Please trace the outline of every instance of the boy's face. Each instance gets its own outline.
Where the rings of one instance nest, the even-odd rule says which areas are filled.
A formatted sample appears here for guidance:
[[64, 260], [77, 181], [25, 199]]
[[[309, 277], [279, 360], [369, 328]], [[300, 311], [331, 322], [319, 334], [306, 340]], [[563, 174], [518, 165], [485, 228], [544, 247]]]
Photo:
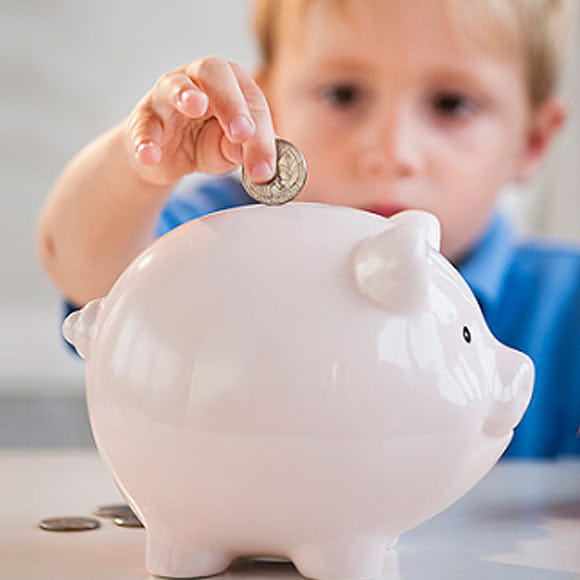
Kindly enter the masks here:
[[356, 207], [388, 216], [405, 208], [431, 210], [442, 222], [442, 252], [453, 261], [463, 256], [485, 228], [500, 188], [519, 173], [528, 140], [529, 111], [524, 69], [518, 57], [492, 47], [487, 50], [454, 36], [440, 2], [429, 0], [350, 0], [341, 7], [328, 0], [320, 0], [311, 4], [304, 17], [289, 13], [283, 16], [275, 61], [262, 82], [270, 102], [277, 134], [294, 142], [305, 155], [309, 165], [309, 179], [298, 199]]

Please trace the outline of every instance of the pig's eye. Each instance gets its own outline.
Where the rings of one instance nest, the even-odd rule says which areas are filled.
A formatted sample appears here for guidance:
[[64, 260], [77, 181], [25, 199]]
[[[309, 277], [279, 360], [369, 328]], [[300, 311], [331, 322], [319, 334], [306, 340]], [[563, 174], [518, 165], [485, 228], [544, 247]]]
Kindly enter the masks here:
[[471, 341], [471, 333], [468, 327], [466, 326], [464, 326], [462, 332], [464, 340], [468, 343], [472, 342]]

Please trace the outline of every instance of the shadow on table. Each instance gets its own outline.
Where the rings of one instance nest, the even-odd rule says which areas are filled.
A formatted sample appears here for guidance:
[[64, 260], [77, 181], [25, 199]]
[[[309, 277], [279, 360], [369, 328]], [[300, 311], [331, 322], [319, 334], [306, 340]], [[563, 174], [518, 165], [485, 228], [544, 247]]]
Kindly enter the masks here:
[[[377, 580], [451, 580], [455, 578], [474, 580], [488, 580], [495, 577], [513, 580], [572, 580], [575, 576], [569, 573], [501, 563], [452, 560], [443, 565], [433, 567], [432, 562], [422, 562], [419, 558], [412, 569], [405, 571], [401, 569], [396, 549], [391, 549], [388, 553], [383, 572]], [[226, 573], [214, 577], [221, 580], [298, 580], [303, 578], [291, 562], [263, 562], [240, 558], [233, 563]], [[159, 580], [159, 577], [149, 575], [148, 580]]]
[[[215, 576], [216, 580], [261, 580], [265, 579], [272, 580], [300, 579], [305, 577], [300, 575], [296, 568], [291, 562], [285, 561], [274, 562], [270, 561], [262, 561], [245, 558], [238, 558], [232, 564], [225, 573]], [[383, 574], [378, 578], [386, 580], [399, 580], [400, 578], [398, 558], [396, 550], [392, 549], [387, 552]], [[159, 580], [161, 577], [149, 575], [149, 580]]]

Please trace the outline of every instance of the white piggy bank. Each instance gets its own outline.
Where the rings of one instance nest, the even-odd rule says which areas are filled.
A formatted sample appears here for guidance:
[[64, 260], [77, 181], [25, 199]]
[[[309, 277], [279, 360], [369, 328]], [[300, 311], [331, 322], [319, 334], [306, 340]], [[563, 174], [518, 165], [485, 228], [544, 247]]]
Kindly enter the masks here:
[[188, 223], [167, 234], [132, 262], [106, 297], [92, 302], [65, 320], [64, 334], [87, 360], [87, 393], [89, 413], [96, 442], [121, 491], [147, 528], [146, 565], [151, 573], [175, 578], [219, 574], [238, 556], [281, 556], [292, 560], [302, 575], [319, 579], [370, 578], [380, 574], [386, 551], [401, 533], [446, 508], [479, 481], [505, 449], [530, 399], [534, 368], [528, 357], [499, 343], [489, 331], [472, 292], [453, 266], [439, 253], [439, 225], [434, 215], [410, 210], [388, 219], [358, 210], [307, 203], [293, 203], [282, 207], [250, 206], [224, 211]]

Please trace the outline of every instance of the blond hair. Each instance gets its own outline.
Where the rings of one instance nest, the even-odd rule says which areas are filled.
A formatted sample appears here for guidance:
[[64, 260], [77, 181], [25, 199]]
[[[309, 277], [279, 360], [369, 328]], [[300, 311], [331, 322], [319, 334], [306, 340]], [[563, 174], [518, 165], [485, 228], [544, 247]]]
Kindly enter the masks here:
[[[512, 49], [520, 50], [525, 64], [530, 103], [535, 108], [556, 91], [562, 72], [576, 14], [576, 0], [468, 0], [443, 0], [445, 9], [454, 30], [464, 37], [483, 43], [491, 37]], [[283, 6], [290, 3], [293, 10], [303, 16], [307, 8], [315, 0], [255, 0], [254, 17], [254, 28], [262, 61], [262, 66], [266, 71], [273, 61], [280, 27], [282, 23], [281, 13]], [[482, 26], [474, 27], [464, 25], [475, 20]], [[343, 5], [344, 1], [332, 0], [332, 4]]]

